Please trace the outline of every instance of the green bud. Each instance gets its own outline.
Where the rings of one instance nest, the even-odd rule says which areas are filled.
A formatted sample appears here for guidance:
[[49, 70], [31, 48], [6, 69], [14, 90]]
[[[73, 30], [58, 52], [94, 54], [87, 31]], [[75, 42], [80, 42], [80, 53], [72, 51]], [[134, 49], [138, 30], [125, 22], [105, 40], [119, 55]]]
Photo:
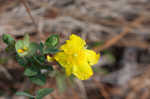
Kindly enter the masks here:
[[45, 43], [46, 46], [50, 48], [56, 47], [57, 46], [59, 42], [59, 38], [58, 35], [54, 34], [49, 37], [48, 38]]
[[15, 42], [14, 38], [10, 37], [12, 36], [8, 34], [3, 34], [2, 37], [3, 42], [7, 44], [8, 45], [14, 45], [15, 43]]

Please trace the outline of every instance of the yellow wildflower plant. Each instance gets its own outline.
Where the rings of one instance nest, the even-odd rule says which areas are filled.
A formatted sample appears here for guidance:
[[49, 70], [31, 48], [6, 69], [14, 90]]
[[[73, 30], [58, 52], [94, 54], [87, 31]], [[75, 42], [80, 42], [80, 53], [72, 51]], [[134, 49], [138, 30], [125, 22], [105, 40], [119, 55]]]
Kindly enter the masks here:
[[65, 44], [60, 47], [60, 49], [61, 51], [57, 53], [56, 54], [54, 57], [57, 62], [64, 68], [65, 68], [66, 73], [69, 77], [72, 74], [74, 74], [77, 78], [81, 80], [85, 80], [89, 78], [93, 75], [93, 72], [91, 66], [97, 63], [100, 57], [100, 54], [97, 54], [93, 51], [85, 48], [86, 44], [85, 40], [82, 39], [78, 36], [74, 34], [73, 33], [70, 37], [70, 40], [67, 40]]

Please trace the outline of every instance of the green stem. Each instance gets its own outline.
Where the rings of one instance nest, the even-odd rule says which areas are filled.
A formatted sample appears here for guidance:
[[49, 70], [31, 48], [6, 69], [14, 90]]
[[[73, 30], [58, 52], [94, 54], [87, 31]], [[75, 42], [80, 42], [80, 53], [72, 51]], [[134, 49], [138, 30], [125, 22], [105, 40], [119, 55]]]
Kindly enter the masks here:
[[20, 0], [22, 4], [23, 4], [26, 9], [27, 12], [33, 23], [35, 27], [37, 32], [38, 32], [38, 27], [35, 20], [34, 19], [31, 13], [31, 11], [29, 7], [27, 5], [25, 0]]
[[35, 61], [39, 64], [42, 65], [44, 64], [41, 64], [41, 63], [38, 59], [33, 56], [32, 56]]

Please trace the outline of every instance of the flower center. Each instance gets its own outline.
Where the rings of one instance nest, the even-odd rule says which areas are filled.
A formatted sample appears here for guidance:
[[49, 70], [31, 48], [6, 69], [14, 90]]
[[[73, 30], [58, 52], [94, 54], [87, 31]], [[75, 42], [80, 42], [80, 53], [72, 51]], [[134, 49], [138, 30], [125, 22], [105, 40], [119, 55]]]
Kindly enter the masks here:
[[79, 55], [76, 53], [74, 53], [73, 56], [76, 57]]
[[28, 49], [25, 45], [23, 49], [18, 49], [18, 53], [23, 53], [28, 50]]

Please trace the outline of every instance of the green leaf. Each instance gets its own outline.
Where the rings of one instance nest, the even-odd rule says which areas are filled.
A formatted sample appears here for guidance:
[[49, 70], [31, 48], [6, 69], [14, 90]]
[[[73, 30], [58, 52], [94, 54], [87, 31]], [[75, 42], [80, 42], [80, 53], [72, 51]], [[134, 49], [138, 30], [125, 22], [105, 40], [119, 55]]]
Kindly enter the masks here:
[[54, 54], [60, 51], [58, 50], [60, 49], [54, 48], [48, 48], [44, 50], [44, 54], [50, 54], [48, 53], [53, 54]]
[[30, 38], [28, 34], [25, 34], [24, 39], [25, 44], [26, 43], [30, 43], [29, 40], [30, 42]]
[[42, 69], [47, 69], [45, 70], [52, 71], [53, 70], [53, 66], [48, 65], [44, 65], [43, 67], [42, 65]]
[[24, 48], [25, 47], [29, 48], [30, 43], [29, 38], [30, 37], [26, 34], [23, 40], [18, 40], [15, 46], [17, 50], [20, 49]]
[[36, 98], [29, 97], [29, 99], [34, 99]]
[[34, 55], [36, 52], [38, 48], [38, 44], [37, 44], [33, 42], [29, 44], [29, 56]]
[[30, 65], [37, 67], [36, 65], [38, 65], [34, 58], [33, 59], [34, 56], [30, 57], [26, 57], [26, 59], [28, 62], [29, 64], [30, 62]]
[[39, 64], [40, 64], [40, 65], [45, 63], [45, 59], [46, 60], [44, 55], [35, 55], [37, 56], [33, 56], [34, 60]]
[[15, 53], [16, 51], [15, 52], [15, 47], [14, 46], [16, 45], [8, 45], [5, 49], [6, 53], [7, 52]]
[[24, 47], [24, 43], [23, 40], [18, 40], [15, 45], [16, 51], [19, 49], [22, 49]]
[[32, 67], [28, 67], [30, 68], [26, 68], [24, 72], [24, 75], [29, 76], [33, 76], [37, 75], [39, 71], [36, 69]]
[[14, 47], [15, 42], [14, 38], [10, 37], [12, 36], [8, 34], [3, 34], [2, 36], [3, 42], [4, 42], [9, 45], [13, 45]]
[[17, 61], [21, 66], [26, 67], [28, 65], [28, 61], [24, 58], [20, 57], [17, 55], [16, 58]]
[[31, 81], [33, 83], [41, 86], [45, 84], [46, 82], [46, 76], [44, 75], [36, 75], [38, 76], [29, 77], [29, 78]]
[[41, 54], [43, 53], [44, 45], [41, 41], [40, 44], [38, 46], [39, 49]]
[[47, 47], [52, 48], [57, 46], [59, 42], [59, 36], [55, 34], [54, 34], [49, 37], [48, 38], [45, 43], [45, 44]]
[[12, 35], [7, 34], [3, 34], [2, 36], [3, 42], [7, 44], [7, 47], [5, 49], [6, 52], [13, 52], [11, 53], [15, 52], [15, 41], [13, 37], [10, 36]]
[[32, 98], [34, 98], [34, 96], [26, 92], [16, 92], [16, 95], [25, 96]]
[[54, 89], [52, 88], [45, 88], [38, 90], [36, 93], [36, 99], [41, 99], [52, 92], [53, 92]]

